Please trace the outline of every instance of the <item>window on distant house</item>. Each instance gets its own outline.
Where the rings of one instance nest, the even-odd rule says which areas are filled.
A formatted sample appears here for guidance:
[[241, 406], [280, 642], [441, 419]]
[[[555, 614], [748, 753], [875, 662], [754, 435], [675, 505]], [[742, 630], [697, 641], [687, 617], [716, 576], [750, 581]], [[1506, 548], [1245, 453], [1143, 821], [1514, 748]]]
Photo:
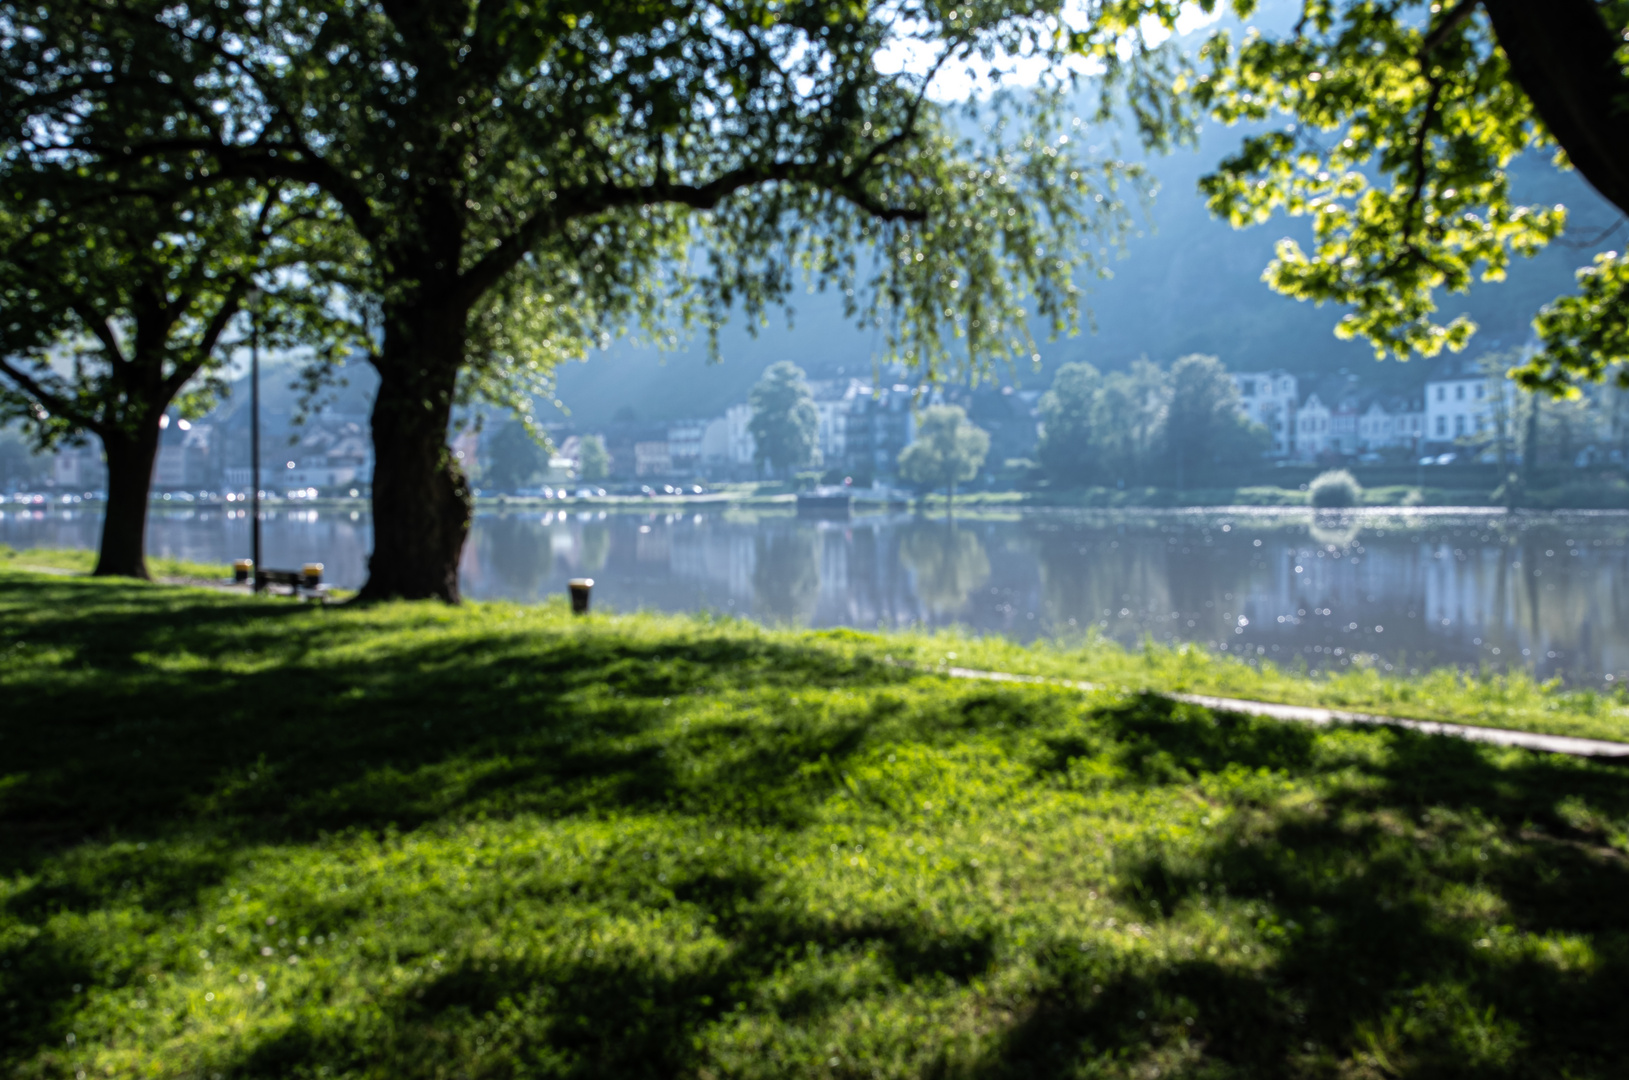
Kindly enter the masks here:
[[1455, 386], [1455, 400], [1465, 400], [1465, 388], [1463, 384]]
[[1445, 416], [1437, 416], [1436, 421], [1437, 435], [1442, 436], [1447, 434], [1447, 421]]
[[1482, 384], [1478, 384], [1475, 389], [1475, 397], [1479, 400], [1484, 397], [1485, 386]]
[[1466, 417], [1462, 414], [1454, 416], [1455, 435], [1461, 435], [1465, 434], [1466, 428]]
[[1445, 387], [1440, 386], [1436, 388], [1436, 396], [1438, 401], [1440, 402], [1445, 400], [1446, 391]]

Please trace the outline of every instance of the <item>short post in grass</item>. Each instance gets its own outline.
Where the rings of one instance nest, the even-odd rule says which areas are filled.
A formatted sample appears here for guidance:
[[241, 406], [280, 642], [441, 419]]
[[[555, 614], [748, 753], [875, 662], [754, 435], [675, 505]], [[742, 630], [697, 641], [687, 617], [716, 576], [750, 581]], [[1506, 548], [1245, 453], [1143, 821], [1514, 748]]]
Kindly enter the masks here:
[[316, 562], [304, 563], [301, 571], [304, 587], [310, 590], [315, 590], [320, 587], [325, 564]]
[[589, 608], [591, 591], [595, 581], [590, 578], [573, 578], [568, 581], [573, 613], [577, 615], [587, 615]]
[[233, 565], [233, 574], [234, 582], [239, 585], [248, 583], [254, 568], [253, 559], [235, 559]]

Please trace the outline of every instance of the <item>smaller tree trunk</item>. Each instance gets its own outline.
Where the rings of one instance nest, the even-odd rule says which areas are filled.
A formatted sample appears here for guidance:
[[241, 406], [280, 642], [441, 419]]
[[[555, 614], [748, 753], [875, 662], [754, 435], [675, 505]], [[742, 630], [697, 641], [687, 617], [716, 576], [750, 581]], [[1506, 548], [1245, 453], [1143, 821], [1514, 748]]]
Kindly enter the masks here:
[[134, 436], [115, 435], [102, 438], [107, 470], [107, 499], [95, 576], [120, 576], [149, 580], [145, 559], [145, 535], [152, 478], [159, 440], [159, 430], [156, 420]]

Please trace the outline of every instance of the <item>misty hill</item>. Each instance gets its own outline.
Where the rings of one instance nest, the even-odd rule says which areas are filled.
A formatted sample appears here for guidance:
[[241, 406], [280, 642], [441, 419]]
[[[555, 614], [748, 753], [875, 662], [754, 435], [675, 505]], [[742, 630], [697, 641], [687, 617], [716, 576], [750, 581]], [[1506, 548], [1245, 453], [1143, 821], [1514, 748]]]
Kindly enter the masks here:
[[[1147, 161], [1159, 184], [1158, 194], [1107, 281], [1091, 281], [1086, 300], [1096, 330], [1042, 345], [1043, 370], [1017, 372], [1023, 386], [1048, 386], [1054, 366], [1079, 359], [1113, 370], [1144, 354], [1164, 364], [1193, 351], [1215, 354], [1233, 371], [1280, 367], [1314, 376], [1349, 370], [1370, 386], [1400, 389], [1422, 383], [1432, 362], [1376, 362], [1366, 343], [1337, 341], [1332, 332], [1342, 309], [1302, 303], [1274, 294], [1259, 279], [1281, 236], [1309, 243], [1310, 228], [1305, 219], [1276, 218], [1264, 226], [1237, 232], [1210, 215], [1196, 189], [1197, 179], [1238, 146], [1241, 131], [1217, 127], [1206, 130], [1198, 148]], [[768, 363], [791, 359], [817, 378], [870, 374], [883, 346], [880, 336], [845, 323], [836, 297], [817, 294], [800, 298], [790, 328], [782, 316], [754, 336], [735, 323], [721, 335], [721, 363], [708, 364], [703, 340], [669, 353], [622, 343], [559, 371], [559, 393], [577, 426], [600, 426], [625, 406], [647, 421], [711, 416], [746, 398], [748, 390]], [[1572, 215], [1567, 236], [1534, 259], [1516, 259], [1506, 282], [1480, 285], [1466, 296], [1438, 296], [1445, 317], [1465, 313], [1481, 326], [1471, 352], [1517, 345], [1529, 339], [1531, 318], [1543, 303], [1573, 288], [1573, 271], [1620, 236], [1600, 237], [1620, 215], [1574, 174], [1561, 173], [1537, 155], [1514, 171], [1516, 194], [1521, 200], [1567, 204]]]

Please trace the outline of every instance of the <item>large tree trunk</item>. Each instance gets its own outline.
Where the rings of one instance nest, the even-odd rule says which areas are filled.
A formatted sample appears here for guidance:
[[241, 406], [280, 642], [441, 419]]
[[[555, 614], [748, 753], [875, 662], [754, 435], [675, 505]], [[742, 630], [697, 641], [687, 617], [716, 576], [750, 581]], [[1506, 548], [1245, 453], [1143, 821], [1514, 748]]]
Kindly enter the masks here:
[[1616, 56], [1621, 43], [1606, 23], [1597, 0], [1482, 0], [1513, 75], [1574, 166], [1597, 191], [1621, 210], [1629, 213], [1629, 113], [1622, 106], [1629, 82]]
[[472, 515], [469, 487], [447, 444], [447, 429], [465, 342], [466, 314], [448, 305], [419, 305], [387, 314], [385, 339], [378, 363], [380, 383], [372, 415], [372, 434], [376, 457], [372, 486], [374, 549], [369, 561], [369, 577], [358, 597], [362, 600], [437, 598], [449, 603], [459, 602], [458, 566]]
[[145, 559], [145, 535], [152, 475], [159, 442], [159, 429], [156, 422], [134, 435], [109, 435], [102, 439], [108, 475], [107, 496], [98, 560], [94, 572], [95, 576], [118, 576], [149, 579]]

